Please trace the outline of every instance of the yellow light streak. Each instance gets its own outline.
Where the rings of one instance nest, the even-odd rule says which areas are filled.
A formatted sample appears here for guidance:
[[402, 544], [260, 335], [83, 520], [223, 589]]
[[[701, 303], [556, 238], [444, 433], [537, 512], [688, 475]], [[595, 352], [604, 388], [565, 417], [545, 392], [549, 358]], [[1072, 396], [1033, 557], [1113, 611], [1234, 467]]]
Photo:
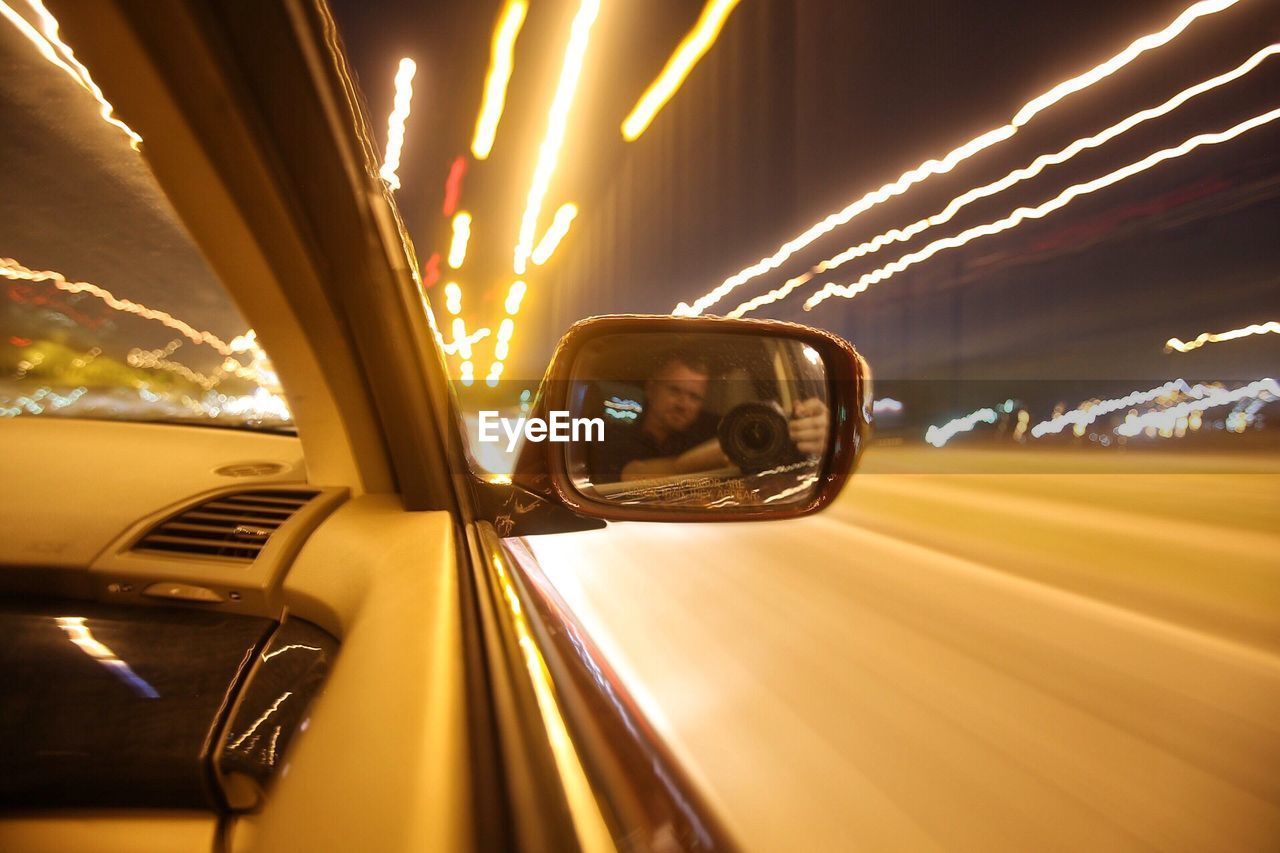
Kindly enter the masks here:
[[477, 160], [485, 160], [492, 150], [498, 126], [504, 109], [507, 89], [514, 65], [514, 46], [527, 12], [527, 4], [521, 0], [509, 0], [502, 13], [492, 38], [490, 62], [486, 77], [481, 108], [478, 116], [470, 151]]
[[519, 312], [523, 298], [527, 290], [527, 284], [522, 280], [517, 280], [512, 283], [509, 289], [504, 305], [507, 314], [514, 316]]
[[1028, 220], [1039, 219], [1066, 206], [1075, 199], [1112, 185], [1166, 161], [1180, 157], [1202, 146], [1219, 144], [1280, 118], [1280, 107], [1242, 122], [1224, 131], [1197, 135], [1172, 148], [1164, 149], [1092, 181], [1071, 186], [1054, 198], [1033, 208], [1021, 207], [1002, 219], [968, 229], [953, 236], [941, 239], [860, 277], [853, 285], [839, 285], [829, 282], [803, 304], [804, 310], [810, 310], [833, 295], [851, 299], [872, 286], [942, 251], [960, 247], [980, 237], [989, 236], [1009, 230]]
[[416, 63], [407, 57], [401, 59], [395, 79], [395, 93], [392, 113], [388, 120], [388, 137], [384, 162], [379, 174], [393, 190], [399, 189], [401, 185], [397, 174], [404, 140], [406, 122], [411, 110], [413, 90], [412, 82], [416, 72]]
[[567, 234], [571, 224], [578, 213], [578, 207], [571, 203], [566, 203], [556, 210], [552, 222], [532, 253], [531, 258], [534, 264], [540, 266], [546, 263]]
[[949, 152], [940, 159], [931, 159], [902, 174], [898, 179], [864, 195], [841, 210], [831, 214], [784, 244], [772, 254], [741, 270], [690, 304], [681, 301], [672, 312], [677, 315], [697, 316], [745, 283], [781, 266], [790, 257], [822, 236], [876, 206], [903, 193], [932, 176], [949, 172], [965, 160], [1008, 139], [1036, 115], [1075, 92], [1081, 91], [1119, 70], [1142, 54], [1169, 43], [1196, 19], [1223, 11], [1240, 0], [1201, 0], [1186, 9], [1164, 28], [1136, 40], [1115, 56], [1085, 72], [1061, 83], [1021, 107], [1010, 122], [980, 135]]
[[469, 358], [470, 348], [479, 341], [487, 337], [491, 334], [491, 329], [487, 327], [482, 327], [460, 339], [455, 336], [455, 340], [451, 342], [441, 342], [442, 349], [449, 355], [460, 354], [465, 346], [467, 355], [463, 356]]
[[453, 315], [458, 315], [461, 310], [461, 303], [462, 293], [460, 288], [456, 282], [449, 281], [445, 284], [446, 310]]
[[779, 301], [820, 273], [832, 270], [850, 261], [878, 251], [888, 245], [909, 240], [929, 229], [948, 222], [965, 206], [1008, 189], [1016, 184], [1037, 176], [1047, 167], [1065, 163], [1083, 151], [1099, 147], [1141, 124], [1168, 114], [1195, 97], [1238, 79], [1249, 73], [1268, 57], [1280, 54], [1280, 42], [1260, 50], [1235, 69], [1183, 90], [1158, 106], [1140, 111], [1091, 136], [1078, 139], [1059, 151], [1037, 157], [1028, 165], [1010, 172], [996, 181], [967, 191], [951, 200], [943, 210], [903, 228], [892, 229], [858, 245], [850, 247], [818, 264], [808, 272], [789, 280], [774, 290], [744, 302], [728, 313], [728, 317], [740, 317], [765, 305]]
[[729, 15], [740, 0], [709, 0], [694, 27], [679, 44], [660, 74], [642, 95], [622, 124], [622, 135], [628, 142], [637, 140], [667, 102], [676, 92], [696, 64], [713, 44]]
[[0, 277], [33, 282], [50, 282], [58, 289], [70, 293], [87, 293], [101, 300], [115, 310], [158, 322], [179, 332], [194, 342], [208, 345], [223, 355], [231, 356], [235, 350], [212, 332], [199, 330], [163, 311], [156, 310], [135, 302], [117, 298], [111, 292], [91, 283], [69, 281], [60, 272], [33, 270], [24, 266], [11, 258], [0, 258]]
[[1252, 324], [1248, 326], [1219, 333], [1202, 333], [1189, 342], [1185, 342], [1178, 338], [1170, 338], [1165, 345], [1165, 350], [1183, 353], [1196, 349], [1208, 343], [1224, 342], [1254, 335], [1259, 335], [1271, 333], [1280, 334], [1280, 322], [1271, 321], [1261, 324]]
[[514, 257], [514, 269], [517, 275], [523, 275], [526, 271], [542, 206], [562, 148], [569, 114], [579, 81], [591, 30], [599, 11], [600, 0], [583, 0], [573, 22], [558, 83], [549, 113], [547, 131], [541, 145], [522, 220]]
[[452, 220], [452, 238], [447, 260], [450, 267], [456, 269], [460, 268], [465, 260], [467, 248], [471, 232], [472, 215], [465, 211], [459, 211]]
[[9, 20], [39, 51], [45, 59], [65, 72], [78, 84], [89, 92], [98, 103], [100, 116], [104, 121], [120, 130], [129, 138], [131, 147], [138, 151], [143, 138], [114, 115], [114, 108], [107, 100], [87, 69], [75, 56], [70, 46], [61, 39], [58, 22], [40, 0], [27, 0], [29, 6], [34, 10], [40, 21], [39, 31], [5, 2], [0, 0], [0, 14]]
[[137, 692], [147, 698], [159, 698], [159, 693], [147, 682], [139, 676], [110, 648], [95, 638], [85, 623], [85, 617], [56, 617], [56, 624], [67, 634], [70, 641], [86, 654], [106, 667], [129, 685]]

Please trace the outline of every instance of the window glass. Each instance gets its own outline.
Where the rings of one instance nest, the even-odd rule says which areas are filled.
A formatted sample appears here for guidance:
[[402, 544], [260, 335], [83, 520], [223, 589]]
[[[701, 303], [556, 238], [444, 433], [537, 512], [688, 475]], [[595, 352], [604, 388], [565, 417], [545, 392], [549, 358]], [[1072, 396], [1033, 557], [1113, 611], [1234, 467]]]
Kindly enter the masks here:
[[54, 416], [181, 422], [273, 429], [291, 428], [291, 419], [275, 374], [256, 337], [182, 225], [147, 166], [146, 143], [113, 112], [87, 69], [59, 36], [55, 24], [38, 4], [12, 4], [0, 31], [0, 245], [0, 417]]

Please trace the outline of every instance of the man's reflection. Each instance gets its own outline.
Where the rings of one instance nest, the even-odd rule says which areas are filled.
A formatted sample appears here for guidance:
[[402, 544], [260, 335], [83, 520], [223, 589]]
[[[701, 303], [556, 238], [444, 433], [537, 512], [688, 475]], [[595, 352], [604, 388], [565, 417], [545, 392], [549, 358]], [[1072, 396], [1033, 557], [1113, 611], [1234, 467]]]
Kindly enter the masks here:
[[645, 383], [646, 402], [642, 416], [634, 425], [616, 427], [607, 432], [605, 442], [593, 446], [591, 466], [593, 480], [598, 483], [635, 480], [712, 470], [730, 465], [716, 437], [719, 418], [703, 409], [710, 382], [711, 371], [708, 361], [697, 353], [686, 350], [670, 350], [659, 358], [655, 371]]
[[[616, 425], [606, 433], [604, 442], [591, 445], [591, 479], [597, 484], [639, 480], [733, 468], [733, 463], [724, 452], [717, 434], [721, 417], [704, 409], [713, 370], [705, 357], [689, 349], [672, 349], [661, 355], [644, 387], [646, 402], [640, 419], [633, 425]], [[817, 458], [825, 451], [830, 429], [829, 411], [817, 397], [795, 402], [786, 423], [795, 454]]]

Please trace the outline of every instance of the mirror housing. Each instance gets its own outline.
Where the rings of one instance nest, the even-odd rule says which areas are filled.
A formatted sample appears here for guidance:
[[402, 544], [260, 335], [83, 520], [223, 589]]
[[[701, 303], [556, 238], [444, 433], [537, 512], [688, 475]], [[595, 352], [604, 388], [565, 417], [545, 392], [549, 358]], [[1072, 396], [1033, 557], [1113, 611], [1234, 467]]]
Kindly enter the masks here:
[[[618, 479], [616, 463], [603, 483], [594, 483], [587, 453], [577, 442], [525, 441], [512, 475], [512, 484], [566, 508], [578, 516], [602, 520], [695, 521], [738, 521], [792, 518], [821, 510], [833, 501], [855, 469], [869, 431], [871, 404], [870, 375], [865, 361], [847, 341], [828, 332], [782, 321], [658, 316], [622, 315], [589, 318], [574, 324], [559, 342], [530, 412], [531, 419], [573, 418], [597, 377], [575, 374], [594, 365], [619, 364], [619, 353], [632, 367], [631, 373], [644, 370], [646, 350], [670, 352], [673, 339], [683, 342], [680, 351], [725, 362], [725, 354], [748, 353], [756, 364], [767, 364], [769, 376], [733, 380], [758, 389], [773, 381], [778, 388], [772, 399], [741, 402], [719, 416], [717, 433], [724, 443], [734, 444], [733, 431], [749, 436], [752, 429], [765, 430], [770, 420], [787, 422], [788, 409], [810, 405], [827, 418], [827, 435], [806, 454], [797, 452], [801, 444], [787, 440], [792, 464], [757, 472], [742, 448], [717, 456], [722, 466], [713, 472], [677, 474], [641, 482], [633, 489], [608, 481]], [[634, 399], [614, 397], [606, 404], [623, 423], [609, 424], [614, 434], [637, 430], [645, 408]], [[793, 469], [804, 469], [805, 477], [796, 485], [764, 495], [762, 477], [799, 476]], [[785, 354], [802, 353], [793, 363], [812, 369], [803, 379], [788, 370]], [[763, 451], [773, 441], [766, 430], [760, 445]], [[794, 385], [809, 389], [798, 393], [788, 387]], [[812, 401], [820, 397], [825, 410]], [[776, 473], [791, 468], [790, 476]], [[698, 367], [705, 375], [713, 368]], [[631, 388], [643, 383], [633, 378]]]

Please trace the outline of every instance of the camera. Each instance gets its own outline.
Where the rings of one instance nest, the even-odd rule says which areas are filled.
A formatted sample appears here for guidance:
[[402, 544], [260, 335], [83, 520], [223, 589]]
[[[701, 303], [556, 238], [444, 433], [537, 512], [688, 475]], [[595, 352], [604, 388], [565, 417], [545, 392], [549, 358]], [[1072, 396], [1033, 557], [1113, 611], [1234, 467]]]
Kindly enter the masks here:
[[738, 404], [721, 418], [718, 429], [718, 435], [721, 447], [726, 456], [745, 473], [754, 473], [799, 460], [801, 457], [790, 438], [787, 415], [776, 401], [755, 401]]

